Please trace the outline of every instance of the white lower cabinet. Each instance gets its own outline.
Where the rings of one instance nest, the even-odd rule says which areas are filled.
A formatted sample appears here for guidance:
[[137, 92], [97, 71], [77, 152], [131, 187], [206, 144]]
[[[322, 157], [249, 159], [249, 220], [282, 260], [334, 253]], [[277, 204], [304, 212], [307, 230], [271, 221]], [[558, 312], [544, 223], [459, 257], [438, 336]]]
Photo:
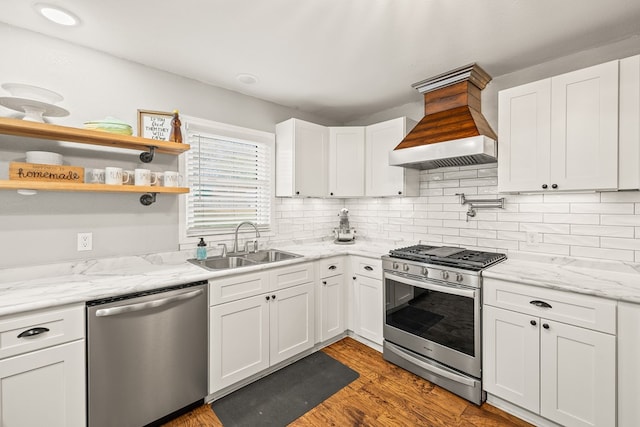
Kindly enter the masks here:
[[[582, 295], [577, 295], [495, 280], [485, 279], [483, 286], [484, 295], [483, 336], [483, 384], [486, 392], [564, 426], [616, 426], [616, 371], [615, 302]], [[572, 325], [558, 319], [574, 318], [576, 324]], [[584, 322], [591, 323], [591, 328], [583, 327]]]
[[621, 302], [618, 306], [618, 333], [617, 337], [618, 343], [618, 427], [637, 427], [640, 423], [640, 304]]
[[344, 257], [338, 257], [319, 261], [319, 273], [320, 277], [318, 291], [318, 305], [319, 321], [317, 342], [324, 342], [342, 334], [346, 330], [345, 323], [345, 299], [344, 272]]
[[383, 324], [384, 320], [383, 289], [381, 260], [358, 257], [353, 257], [352, 261], [353, 277], [352, 275], [353, 289], [353, 301], [352, 310], [353, 330], [356, 334], [381, 346], [383, 342]]
[[0, 426], [5, 427], [78, 427], [86, 425], [84, 313], [84, 305], [66, 308], [46, 310], [0, 319]]
[[[223, 279], [228, 295], [244, 295], [236, 300], [222, 303], [218, 298], [212, 298], [210, 311], [210, 340], [209, 393], [214, 393], [247, 378], [289, 358], [313, 347], [315, 341], [314, 270], [312, 262]], [[263, 292], [263, 286], [255, 286], [255, 283], [269, 283], [269, 292]], [[241, 291], [249, 288], [255, 289], [256, 295], [248, 296], [246, 292]], [[212, 280], [209, 287], [217, 287], [216, 281]]]

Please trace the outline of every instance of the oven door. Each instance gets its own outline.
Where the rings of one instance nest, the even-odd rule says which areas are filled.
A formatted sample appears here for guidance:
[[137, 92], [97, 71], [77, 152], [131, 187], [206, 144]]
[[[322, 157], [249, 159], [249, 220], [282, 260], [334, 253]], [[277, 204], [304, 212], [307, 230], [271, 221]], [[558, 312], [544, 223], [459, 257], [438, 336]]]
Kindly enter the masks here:
[[481, 378], [481, 364], [480, 289], [454, 286], [430, 279], [408, 277], [385, 271], [383, 276], [386, 303], [384, 329], [384, 338], [388, 341], [475, 377]]

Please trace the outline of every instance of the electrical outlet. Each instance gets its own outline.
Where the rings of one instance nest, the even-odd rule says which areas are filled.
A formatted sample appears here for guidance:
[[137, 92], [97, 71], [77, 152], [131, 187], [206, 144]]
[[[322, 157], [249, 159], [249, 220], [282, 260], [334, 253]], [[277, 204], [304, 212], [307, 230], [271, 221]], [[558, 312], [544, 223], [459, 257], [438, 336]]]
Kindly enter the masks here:
[[92, 233], [78, 233], [77, 236], [77, 251], [91, 251], [92, 249]]
[[541, 242], [540, 241], [540, 234], [536, 232], [527, 232], [526, 234], [526, 238], [527, 244], [532, 245], [536, 245]]

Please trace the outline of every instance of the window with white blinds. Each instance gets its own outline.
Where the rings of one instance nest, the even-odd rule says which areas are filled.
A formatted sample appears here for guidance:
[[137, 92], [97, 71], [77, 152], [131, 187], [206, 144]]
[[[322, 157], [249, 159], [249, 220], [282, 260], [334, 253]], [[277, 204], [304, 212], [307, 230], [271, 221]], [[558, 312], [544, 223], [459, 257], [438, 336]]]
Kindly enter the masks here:
[[272, 208], [272, 144], [217, 135], [202, 131], [201, 127], [191, 129], [187, 128], [187, 139], [192, 148], [186, 153], [184, 171], [190, 192], [186, 197], [185, 224], [186, 237], [199, 236], [232, 232], [241, 221], [251, 221], [263, 229], [270, 227]]

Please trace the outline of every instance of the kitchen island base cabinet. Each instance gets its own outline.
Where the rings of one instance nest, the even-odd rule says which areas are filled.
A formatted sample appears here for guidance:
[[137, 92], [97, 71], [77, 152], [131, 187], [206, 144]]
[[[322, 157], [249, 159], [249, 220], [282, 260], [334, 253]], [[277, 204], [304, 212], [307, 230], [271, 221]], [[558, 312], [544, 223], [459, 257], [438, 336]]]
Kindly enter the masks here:
[[84, 426], [86, 422], [85, 403], [85, 360], [84, 341], [82, 340], [27, 353], [0, 361], [0, 420], [2, 426], [39, 427], [77, 427]]
[[[564, 426], [616, 426], [616, 347], [615, 324], [616, 302], [491, 279], [484, 280], [483, 334], [483, 386], [488, 393]], [[575, 324], [565, 324], [566, 319], [573, 319]]]

